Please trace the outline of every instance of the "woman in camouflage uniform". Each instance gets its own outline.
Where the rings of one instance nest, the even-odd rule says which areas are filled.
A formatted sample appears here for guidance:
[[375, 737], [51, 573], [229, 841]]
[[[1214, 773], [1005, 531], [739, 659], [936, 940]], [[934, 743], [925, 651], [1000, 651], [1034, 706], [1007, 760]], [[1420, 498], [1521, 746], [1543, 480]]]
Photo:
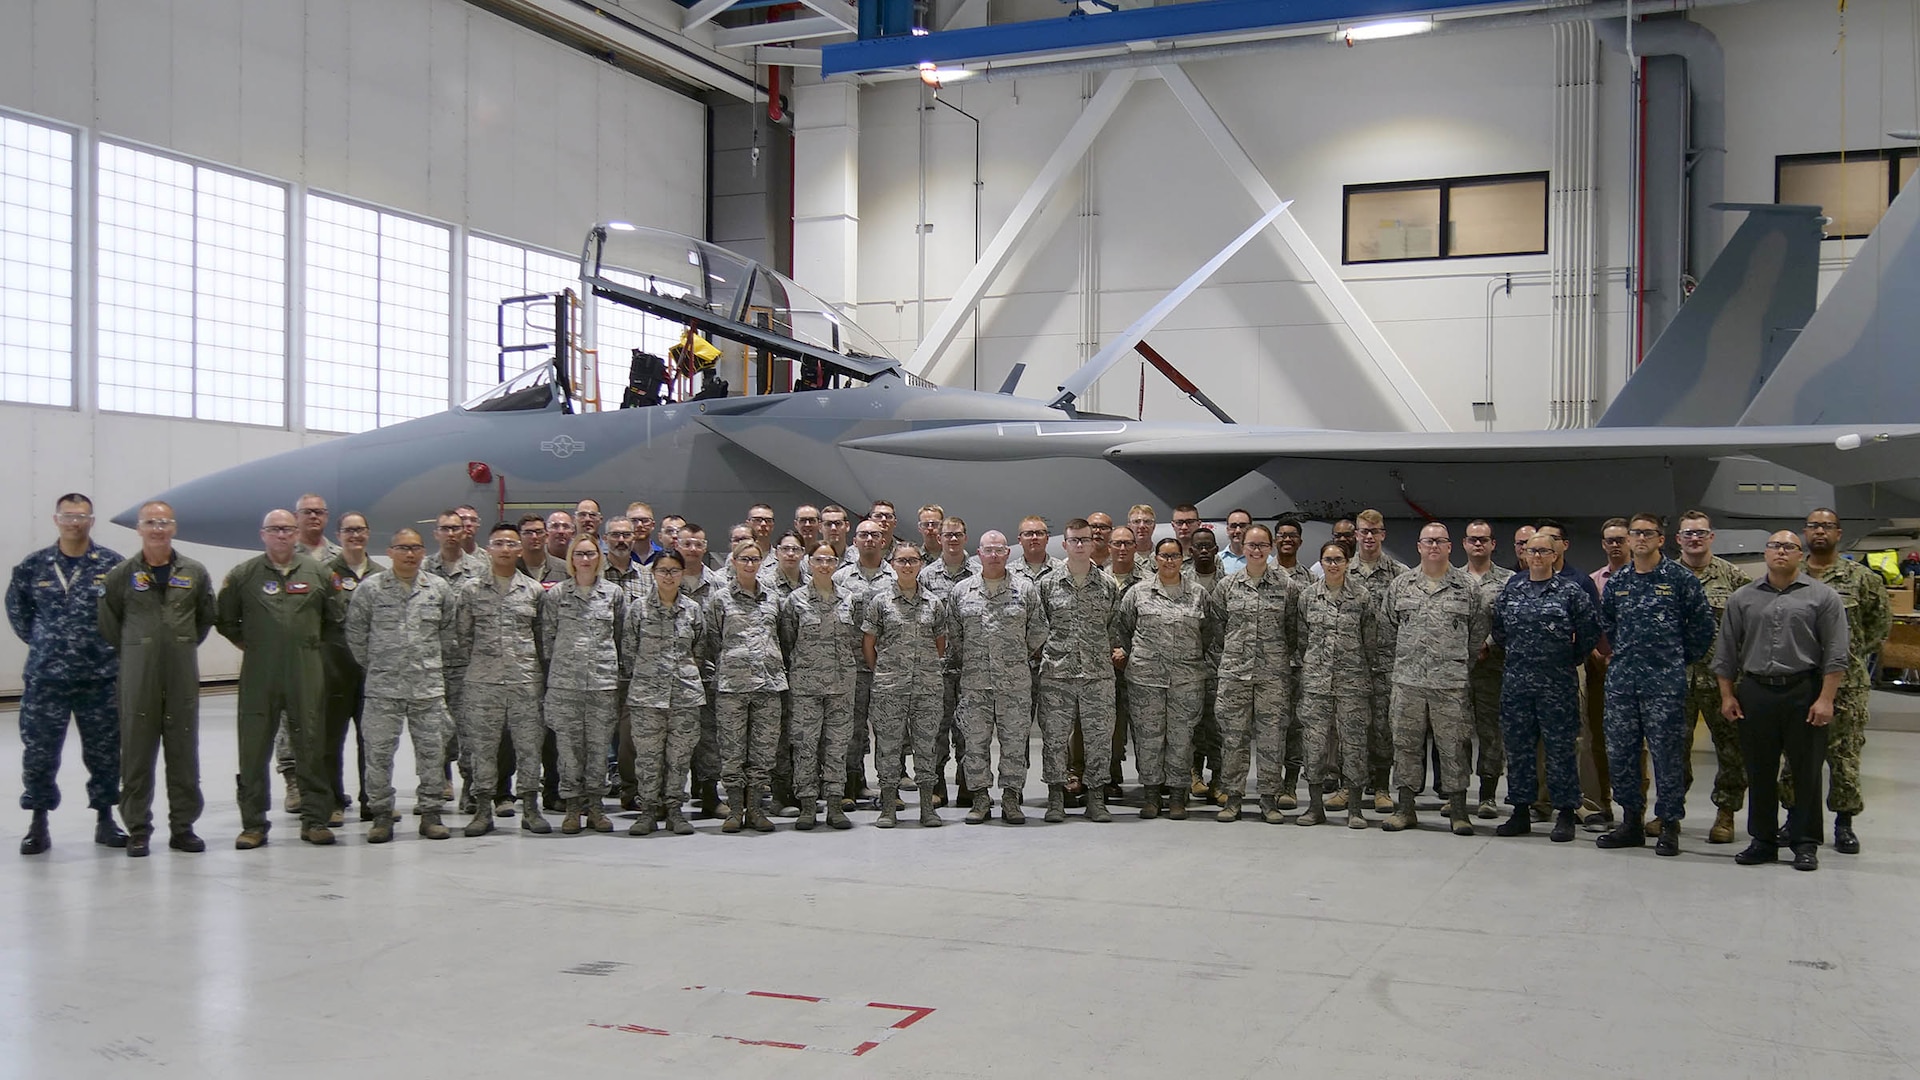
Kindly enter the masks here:
[[560, 795], [567, 809], [560, 831], [573, 835], [582, 831], [582, 817], [597, 832], [610, 832], [613, 827], [601, 804], [606, 788], [605, 752], [612, 738], [619, 667], [618, 642], [625, 615], [626, 597], [624, 589], [599, 577], [600, 551], [597, 537], [580, 537], [569, 546], [569, 579], [550, 588], [542, 597], [541, 625], [547, 668], [544, 720], [555, 736], [560, 775]]
[[[1350, 786], [1345, 793], [1349, 828], [1366, 829], [1360, 790], [1367, 776], [1371, 686], [1376, 652], [1375, 611], [1366, 589], [1347, 575], [1349, 559], [1344, 545], [1329, 541], [1319, 552], [1325, 578], [1306, 589], [1300, 598], [1296, 644], [1301, 684], [1300, 716], [1304, 734], [1308, 783], [1317, 791], [1333, 771], [1328, 768], [1329, 742], [1337, 739], [1340, 774]], [[1307, 826], [1318, 823], [1305, 814], [1295, 823]]]
[[853, 716], [852, 703], [861, 649], [855, 597], [833, 583], [841, 558], [824, 542], [815, 547], [808, 558], [809, 585], [788, 594], [781, 602], [779, 629], [781, 647], [787, 661], [791, 708], [790, 741], [795, 770], [795, 787], [801, 811], [795, 828], [808, 831], [816, 824], [816, 800], [825, 795], [827, 825], [838, 830], [852, 827], [842, 806], [847, 749], [852, 734]]
[[630, 672], [627, 701], [634, 748], [639, 816], [628, 835], [651, 836], [661, 816], [674, 835], [689, 835], [695, 831], [681, 813], [684, 785], [698, 735], [705, 692], [696, 651], [704, 635], [704, 616], [700, 606], [680, 592], [686, 562], [676, 551], [660, 551], [649, 568], [654, 588], [637, 591], [627, 603], [620, 648]]
[[1124, 655], [1137, 766], [1143, 787], [1142, 819], [1159, 816], [1161, 789], [1170, 789], [1169, 817], [1178, 820], [1187, 817], [1187, 763], [1191, 757], [1193, 731], [1202, 711], [1204, 688], [1218, 649], [1206, 589], [1182, 579], [1182, 550], [1178, 540], [1169, 537], [1155, 545], [1156, 578], [1125, 593], [1118, 610], [1118, 640]]

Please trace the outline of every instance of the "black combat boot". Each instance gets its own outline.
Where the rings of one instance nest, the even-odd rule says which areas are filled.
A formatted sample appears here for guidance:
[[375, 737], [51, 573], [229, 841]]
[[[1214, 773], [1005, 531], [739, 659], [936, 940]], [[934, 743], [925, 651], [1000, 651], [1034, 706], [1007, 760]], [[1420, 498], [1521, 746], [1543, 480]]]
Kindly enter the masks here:
[[19, 849], [22, 855], [32, 855], [44, 853], [51, 847], [47, 811], [43, 810], [33, 810], [29, 829], [21, 841]]

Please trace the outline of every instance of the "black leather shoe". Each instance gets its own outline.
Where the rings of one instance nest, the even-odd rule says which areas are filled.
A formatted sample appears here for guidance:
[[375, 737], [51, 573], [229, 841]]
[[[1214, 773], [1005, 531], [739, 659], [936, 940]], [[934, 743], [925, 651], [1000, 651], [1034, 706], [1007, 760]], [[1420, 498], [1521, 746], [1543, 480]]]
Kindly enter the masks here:
[[133, 858], [143, 858], [148, 856], [150, 852], [149, 845], [149, 839], [145, 834], [128, 836], [125, 845], [127, 856]]
[[1550, 834], [1550, 841], [1556, 843], [1563, 843], [1570, 842], [1575, 838], [1576, 822], [1575, 812], [1571, 810], [1561, 810], [1557, 813], [1554, 826]]
[[1532, 824], [1530, 808], [1526, 807], [1520, 807], [1515, 809], [1510, 817], [1495, 828], [1496, 835], [1502, 837], [1513, 837], [1527, 834], [1532, 831]]
[[1737, 864], [1745, 866], [1770, 864], [1778, 861], [1778, 848], [1755, 839], [1743, 850], [1735, 855], [1734, 860]]
[[1800, 871], [1813, 871], [1818, 869], [1817, 849], [1812, 845], [1805, 845], [1795, 851], [1792, 864], [1794, 869]]
[[1656, 855], [1670, 857], [1679, 855], [1678, 831], [1677, 822], [1663, 820], [1660, 834], [1656, 841], [1655, 850]]
[[97, 822], [94, 841], [98, 845], [113, 848], [125, 848], [129, 841], [127, 836], [109, 814], [103, 814]]
[[206, 845], [203, 839], [190, 830], [174, 833], [169, 840], [169, 847], [174, 850], [191, 853], [200, 853], [206, 851]]
[[34, 811], [29, 829], [20, 843], [19, 850], [21, 855], [35, 855], [43, 853], [50, 849], [51, 843], [46, 811]]
[[1644, 847], [1646, 840], [1644, 830], [1640, 822], [1633, 817], [1629, 817], [1612, 830], [1597, 837], [1595, 842], [1597, 847], [1607, 849], [1634, 847]]
[[1860, 843], [1851, 825], [1850, 815], [1836, 815], [1833, 834], [1834, 849], [1840, 853], [1852, 855], [1860, 853]]

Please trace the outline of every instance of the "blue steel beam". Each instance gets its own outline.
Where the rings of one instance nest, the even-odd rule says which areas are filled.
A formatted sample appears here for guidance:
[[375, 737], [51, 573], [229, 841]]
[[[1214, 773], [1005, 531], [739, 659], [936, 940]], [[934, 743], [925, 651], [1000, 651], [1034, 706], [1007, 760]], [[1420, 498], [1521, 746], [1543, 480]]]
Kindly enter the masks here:
[[[859, 41], [822, 47], [822, 75], [916, 68], [921, 63], [958, 64], [1122, 44], [1330, 22], [1348, 22], [1464, 8], [1498, 6], [1489, 0], [1203, 0], [1193, 3], [1133, 9], [1098, 15], [1078, 15], [911, 35], [868, 36]], [[891, 0], [859, 0], [863, 17], [871, 9], [889, 7]]]

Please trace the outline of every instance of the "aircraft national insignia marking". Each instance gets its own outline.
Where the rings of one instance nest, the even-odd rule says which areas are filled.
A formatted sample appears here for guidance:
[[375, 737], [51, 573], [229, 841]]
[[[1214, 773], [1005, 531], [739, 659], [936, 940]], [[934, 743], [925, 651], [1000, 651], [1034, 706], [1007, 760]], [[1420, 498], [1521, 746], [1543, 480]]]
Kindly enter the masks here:
[[544, 452], [552, 454], [557, 458], [564, 459], [578, 453], [584, 452], [587, 448], [587, 443], [575, 439], [568, 435], [562, 434], [550, 440], [541, 442], [540, 449]]

